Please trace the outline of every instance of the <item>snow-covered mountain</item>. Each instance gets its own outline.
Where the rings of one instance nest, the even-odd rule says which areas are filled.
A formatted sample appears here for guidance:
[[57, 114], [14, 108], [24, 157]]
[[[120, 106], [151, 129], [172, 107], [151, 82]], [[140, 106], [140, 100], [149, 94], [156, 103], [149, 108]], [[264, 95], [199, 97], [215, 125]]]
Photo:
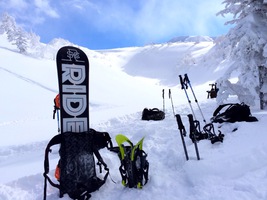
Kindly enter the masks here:
[[208, 36], [177, 36], [179, 37], [175, 37], [168, 41], [168, 42], [172, 43], [177, 42], [210, 42], [214, 40], [215, 39], [217, 38], [213, 38]]
[[[120, 184], [119, 161], [117, 155], [105, 149], [101, 151], [103, 158], [109, 167], [111, 176], [100, 190], [92, 193], [92, 199], [103, 199], [107, 200], [120, 199], [136, 199], [155, 200], [166, 199], [201, 200], [214, 199], [229, 200], [242, 200], [246, 199], [261, 200], [267, 199], [266, 185], [267, 181], [267, 141], [266, 128], [267, 112], [259, 110], [259, 105], [251, 106], [251, 113], [260, 120], [253, 123], [242, 122], [231, 124], [226, 124], [219, 129], [225, 134], [224, 143], [211, 144], [208, 140], [198, 142], [201, 160], [197, 161], [193, 144], [189, 137], [185, 138], [188, 149], [190, 160], [186, 161], [184, 155], [180, 136], [174, 116], [170, 99], [165, 94], [166, 117], [164, 121], [140, 121], [143, 108], [163, 108], [162, 89], [171, 89], [175, 112], [181, 115], [187, 131], [189, 131], [187, 115], [191, 112], [187, 99], [179, 84], [178, 75], [187, 73], [195, 91], [197, 99], [207, 121], [219, 104], [213, 99], [207, 99], [207, 92], [210, 88], [209, 84], [224, 76], [232, 60], [226, 60], [227, 49], [218, 49], [213, 41], [180, 42], [97, 51], [93, 51], [80, 46], [86, 53], [90, 61], [90, 126], [96, 130], [109, 132], [115, 145], [115, 136], [120, 133], [124, 134], [135, 142], [145, 135], [144, 149], [148, 154], [148, 160], [150, 164], [149, 180], [142, 190], [125, 188]], [[38, 200], [43, 198], [43, 170], [44, 151], [48, 142], [57, 132], [57, 120], [52, 120], [53, 108], [53, 100], [58, 92], [56, 65], [54, 58], [58, 48], [66, 44], [57, 40], [47, 46], [43, 43], [43, 50], [43, 54], [33, 54], [25, 55], [18, 52], [16, 47], [7, 42], [6, 35], [0, 35], [0, 54], [1, 58], [0, 71], [1, 86], [0, 125], [1, 138], [0, 143], [0, 200]], [[54, 148], [50, 157], [51, 177], [58, 161], [58, 149]], [[54, 200], [59, 199], [58, 190], [49, 186], [47, 200]], [[192, 95], [189, 96], [198, 119], [202, 122], [200, 113]], [[230, 96], [225, 102], [238, 102], [238, 97]], [[238, 75], [230, 77], [235, 81]], [[69, 199], [66, 194], [62, 199]], [[236, 127], [238, 131], [232, 132]]]

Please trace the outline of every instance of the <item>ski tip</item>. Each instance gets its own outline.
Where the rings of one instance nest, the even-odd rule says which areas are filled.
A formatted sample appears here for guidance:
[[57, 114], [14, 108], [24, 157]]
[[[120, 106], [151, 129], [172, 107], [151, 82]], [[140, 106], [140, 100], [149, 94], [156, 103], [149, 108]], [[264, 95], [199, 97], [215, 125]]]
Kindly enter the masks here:
[[130, 138], [129, 140], [127, 136], [126, 138], [126, 136], [122, 134], [117, 134], [119, 135], [116, 135], [115, 139], [119, 146], [125, 142], [127, 142], [132, 146], [133, 146], [132, 141], [131, 143]]

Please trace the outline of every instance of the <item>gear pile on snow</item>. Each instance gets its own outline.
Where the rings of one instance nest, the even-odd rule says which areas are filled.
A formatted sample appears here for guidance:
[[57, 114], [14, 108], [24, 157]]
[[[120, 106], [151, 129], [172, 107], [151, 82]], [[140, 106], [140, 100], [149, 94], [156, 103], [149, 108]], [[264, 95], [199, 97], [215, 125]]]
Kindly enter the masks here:
[[[119, 147], [113, 147], [111, 139], [108, 132], [99, 132], [89, 127], [89, 62], [85, 53], [76, 47], [67, 46], [61, 48], [57, 54], [57, 65], [59, 89], [59, 93], [54, 100], [53, 120], [57, 112], [58, 128], [59, 134], [53, 137], [49, 142], [45, 150], [44, 169], [44, 200], [46, 200], [47, 194], [47, 182], [59, 189], [59, 196], [62, 197], [67, 193], [71, 199], [86, 200], [91, 197], [91, 193], [99, 189], [105, 183], [109, 173], [109, 169], [99, 153], [100, 149], [106, 148], [109, 150], [117, 152], [121, 161], [121, 165], [119, 169], [122, 177], [122, 182], [124, 186], [141, 188], [148, 182], [148, 170], [149, 164], [146, 159], [147, 155], [143, 150], [143, 138], [134, 146], [126, 136], [120, 135], [116, 137]], [[55, 183], [49, 176], [49, 155], [54, 145], [60, 145], [59, 152], [59, 161], [55, 171], [55, 176], [58, 182]], [[161, 111], [159, 115], [154, 115], [153, 120], [159, 120], [164, 119], [165, 113]], [[99, 175], [96, 172], [95, 157], [98, 159]], [[107, 173], [101, 178], [97, 177], [102, 173], [102, 165]], [[123, 146], [123, 142], [128, 142], [129, 146]], [[153, 119], [148, 117], [146, 120]], [[155, 114], [155, 110], [152, 111]]]
[[164, 89], [162, 90], [163, 106], [163, 111], [162, 111], [157, 108], [150, 109], [146, 108], [144, 108], [142, 114], [142, 118], [140, 119], [144, 120], [148, 120], [146, 121], [152, 120], [157, 121], [165, 119], [165, 102], [164, 93]]
[[[53, 118], [55, 118], [55, 113], [57, 113], [58, 121], [58, 128], [59, 134], [53, 137], [48, 144], [45, 151], [44, 170], [45, 183], [44, 184], [44, 200], [46, 199], [47, 185], [47, 181], [53, 186], [59, 189], [59, 196], [63, 197], [64, 194], [68, 194], [72, 199], [89, 199], [91, 195], [90, 193], [99, 189], [105, 182], [109, 173], [109, 169], [99, 153], [98, 150], [105, 147], [110, 148], [112, 144], [109, 134], [106, 132], [97, 132], [89, 127], [89, 62], [85, 53], [76, 47], [68, 46], [61, 48], [58, 52], [56, 57], [58, 74], [59, 92], [54, 101], [55, 105]], [[59, 152], [60, 157], [56, 171], [56, 177], [59, 183], [54, 183], [49, 176], [49, 153], [53, 145], [60, 145]], [[106, 173], [102, 179], [98, 178], [96, 174], [94, 155], [97, 158], [99, 167], [104, 166]]]
[[[251, 113], [249, 106], [244, 103], [238, 104], [240, 103], [228, 103], [230, 104], [225, 104], [221, 105], [214, 111], [213, 116], [211, 119], [212, 122], [217, 123], [229, 122], [231, 123], [244, 121], [249, 122], [253, 122], [258, 121], [256, 117], [252, 116]], [[223, 110], [225, 112], [219, 112]]]
[[[212, 123], [207, 123], [200, 107], [192, 86], [190, 82], [189, 78], [187, 74], [185, 74], [183, 78], [180, 74], [179, 76], [181, 85], [181, 89], [184, 90], [186, 96], [192, 112], [193, 113], [188, 115], [190, 126], [190, 137], [192, 141], [196, 144], [197, 141], [204, 139], [209, 139], [213, 145], [216, 142], [223, 142], [223, 138], [224, 136], [219, 130], [219, 134], [217, 135], [214, 130], [214, 127]], [[204, 123], [205, 123], [205, 127], [204, 125], [203, 130], [201, 132], [200, 123], [197, 119], [194, 111], [191, 104], [191, 101], [187, 91], [188, 87], [188, 85], [190, 89], [197, 105], [201, 115]]]
[[[57, 112], [58, 128], [59, 134], [53, 137], [49, 142], [45, 150], [44, 169], [44, 200], [46, 200], [47, 192], [47, 182], [59, 189], [59, 196], [62, 197], [67, 193], [71, 199], [87, 200], [91, 197], [91, 193], [99, 189], [105, 183], [109, 173], [109, 169], [98, 151], [104, 148], [117, 153], [121, 164], [119, 168], [122, 180], [122, 185], [131, 188], [142, 188], [148, 181], [149, 163], [147, 159], [147, 154], [143, 149], [144, 136], [135, 146], [125, 135], [120, 134], [115, 137], [118, 147], [113, 147], [111, 139], [108, 132], [99, 132], [89, 127], [89, 62], [85, 53], [76, 47], [67, 46], [61, 48], [57, 54], [57, 65], [59, 89], [59, 93], [54, 100], [54, 106], [53, 119]], [[194, 145], [197, 158], [200, 161], [200, 157], [197, 143], [201, 140], [206, 139], [210, 140], [212, 144], [219, 142], [223, 142], [224, 136], [219, 130], [217, 135], [212, 122], [218, 122], [257, 121], [257, 118], [251, 116], [249, 107], [243, 103], [239, 104], [227, 104], [221, 105], [214, 111], [211, 123], [207, 123], [201, 110], [187, 74], [183, 76], [179, 75], [182, 91], [183, 89], [191, 109], [191, 113], [187, 115], [189, 122], [189, 136]], [[157, 108], [150, 109], [145, 108], [142, 113], [142, 120], [161, 120], [165, 119], [165, 106], [164, 89], [162, 90], [163, 106], [163, 112]], [[56, 183], [49, 177], [49, 155], [54, 145], [60, 145], [59, 152], [59, 161], [55, 171]], [[170, 88], [169, 90], [169, 98], [172, 104], [173, 113], [176, 120], [182, 141], [186, 160], [189, 160], [186, 144], [184, 138], [186, 135], [186, 130], [184, 126], [180, 115], [175, 113]], [[205, 124], [202, 129], [200, 123], [197, 119], [190, 100], [187, 90], [189, 87]], [[216, 98], [218, 90], [215, 82], [208, 94], [208, 98]], [[98, 175], [96, 171], [95, 156], [100, 170]], [[100, 178], [102, 171], [102, 165], [106, 173]], [[224, 112], [220, 113], [223, 108], [226, 108]]]
[[[121, 134], [120, 134], [115, 137], [118, 145], [118, 147], [113, 147], [112, 151], [117, 152], [121, 162], [121, 167], [120, 165], [119, 169], [122, 179], [122, 183], [125, 187], [134, 188], [138, 188], [140, 189], [147, 183], [148, 179], [149, 162], [147, 160], [147, 155], [143, 149], [143, 142], [144, 138], [143, 138], [135, 145], [125, 136]], [[124, 145], [124, 143], [126, 143], [129, 145]]]

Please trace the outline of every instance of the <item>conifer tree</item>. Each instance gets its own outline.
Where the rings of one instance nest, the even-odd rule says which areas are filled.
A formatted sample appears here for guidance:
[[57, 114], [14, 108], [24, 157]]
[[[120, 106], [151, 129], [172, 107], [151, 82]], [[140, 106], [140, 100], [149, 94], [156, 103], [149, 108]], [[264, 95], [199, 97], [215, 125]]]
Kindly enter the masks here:
[[[222, 2], [225, 4], [225, 9], [216, 14], [224, 16], [228, 14], [233, 14], [233, 19], [225, 23], [234, 25], [226, 35], [223, 41], [221, 41], [219, 48], [230, 49], [230, 53], [228, 54], [232, 61], [231, 64], [224, 77], [219, 80], [221, 99], [218, 101], [222, 101], [232, 94], [237, 95], [240, 101], [244, 101], [250, 105], [254, 105], [254, 101], [258, 94], [259, 85], [258, 76], [258, 66], [267, 64], [267, 14], [267, 5], [261, 0], [226, 0]], [[239, 74], [237, 83], [233, 84], [228, 80], [234, 72], [238, 72]]]
[[17, 26], [14, 18], [7, 13], [3, 13], [1, 20], [1, 22], [0, 29], [2, 33], [6, 33], [8, 41], [15, 45], [16, 45], [19, 50], [20, 53], [26, 53], [27, 49], [27, 39], [28, 35], [27, 34], [22, 28], [18, 27]]

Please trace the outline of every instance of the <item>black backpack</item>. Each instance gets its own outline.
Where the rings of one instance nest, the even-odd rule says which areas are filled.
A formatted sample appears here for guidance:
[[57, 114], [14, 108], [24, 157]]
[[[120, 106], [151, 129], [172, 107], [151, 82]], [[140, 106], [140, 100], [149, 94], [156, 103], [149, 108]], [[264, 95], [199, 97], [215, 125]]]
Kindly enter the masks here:
[[212, 90], [208, 91], [207, 90], [208, 96], [207, 98], [212, 98], [210, 99], [218, 97], [217, 96], [217, 94], [219, 90], [217, 87], [217, 83], [213, 83], [215, 84], [210, 84], [212, 88], [210, 89]]
[[[214, 111], [213, 116], [211, 119], [211, 121], [216, 123], [231, 122], [231, 123], [244, 121], [249, 122], [259, 121], [257, 119], [257, 118], [252, 116], [250, 110], [249, 106], [244, 103], [238, 104], [240, 103], [228, 103], [230, 104], [225, 104], [221, 105]], [[219, 113], [225, 106], [228, 106], [223, 113]]]
[[[88, 132], [82, 132], [78, 133], [70, 132], [59, 134], [53, 137], [48, 144], [45, 151], [44, 170], [45, 183], [44, 186], [44, 199], [46, 199], [46, 195], [47, 181], [54, 187], [58, 188], [60, 193], [59, 196], [63, 197], [64, 194], [68, 194], [70, 198], [75, 199], [79, 199], [85, 200], [91, 197], [90, 193], [95, 191], [99, 189], [105, 182], [109, 173], [109, 170], [106, 164], [103, 160], [98, 150], [105, 147], [112, 148], [112, 144], [110, 136], [107, 132], [98, 132], [90, 128]], [[60, 173], [60, 176], [58, 180], [58, 183], [54, 183], [49, 176], [49, 152], [51, 152], [51, 146], [60, 144], [60, 148], [59, 152], [60, 158], [58, 165]], [[96, 174], [94, 154], [98, 160], [98, 164], [100, 167], [100, 172], [102, 172], [101, 167], [103, 165], [106, 172], [103, 180], [97, 177]]]
[[154, 121], [163, 120], [165, 117], [165, 113], [157, 108], [150, 109], [146, 108], [145, 107], [142, 113], [142, 120], [156, 120]]

